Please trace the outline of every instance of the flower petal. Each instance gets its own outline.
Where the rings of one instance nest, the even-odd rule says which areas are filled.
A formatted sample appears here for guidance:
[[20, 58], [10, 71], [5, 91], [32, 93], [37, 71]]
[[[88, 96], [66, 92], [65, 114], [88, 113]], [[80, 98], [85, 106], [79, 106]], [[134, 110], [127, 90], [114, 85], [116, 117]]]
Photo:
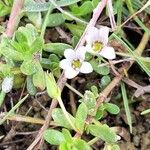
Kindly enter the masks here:
[[100, 55], [107, 59], [115, 59], [116, 57], [115, 51], [113, 47], [111, 47], [105, 46], [99, 54]]
[[65, 71], [65, 77], [69, 79], [71, 79], [78, 75], [79, 73], [79, 71], [77, 70], [72, 69], [74, 68], [68, 67]]
[[86, 47], [82, 46], [80, 47], [76, 50], [76, 57], [81, 60], [83, 61], [85, 59]]
[[62, 60], [61, 60], [59, 64], [60, 68], [64, 69], [65, 71], [67, 67], [68, 68], [69, 65], [71, 68], [71, 63], [68, 59], [64, 59]]
[[75, 58], [76, 54], [74, 50], [70, 49], [66, 49], [64, 52], [64, 55], [67, 59], [72, 60]]
[[89, 73], [90, 73], [94, 70], [93, 69], [90, 63], [88, 62], [83, 62], [81, 67], [80, 68], [80, 72], [82, 73], [86, 73], [84, 74]]
[[90, 27], [87, 34], [85, 38], [87, 43], [88, 44], [92, 45], [93, 42], [98, 41], [99, 41], [99, 30], [95, 27]]
[[108, 41], [109, 29], [108, 27], [104, 26], [102, 26], [99, 30], [99, 40], [105, 45], [107, 45]]

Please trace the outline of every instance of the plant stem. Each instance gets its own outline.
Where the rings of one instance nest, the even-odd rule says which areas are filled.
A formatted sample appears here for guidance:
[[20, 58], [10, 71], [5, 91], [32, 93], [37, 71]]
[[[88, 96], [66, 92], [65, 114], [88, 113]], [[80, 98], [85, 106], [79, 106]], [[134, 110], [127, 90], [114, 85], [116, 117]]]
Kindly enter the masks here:
[[94, 138], [88, 142], [88, 145], [92, 145], [97, 142], [100, 138], [98, 137], [96, 137]]
[[[121, 72], [120, 76], [116, 76], [104, 90], [100, 93], [98, 98], [97, 101], [96, 109], [99, 109], [97, 108], [101, 105], [108, 95], [114, 88], [114, 86], [115, 88], [118, 83], [119, 85], [119, 83], [124, 76], [125, 75], [123, 70], [125, 69], [121, 67], [119, 70]], [[145, 48], [149, 40], [150, 35], [148, 34], [150, 33], [145, 32], [143, 36], [141, 41], [140, 42], [140, 43], [137, 48], [136, 48], [134, 52], [139, 54], [140, 55], [141, 55]], [[129, 69], [132, 65], [134, 63], [133, 59], [130, 64], [131, 65], [125, 65], [127, 66], [126, 69], [126, 70], [130, 70]]]
[[75, 48], [75, 50], [79, 48], [79, 47], [84, 45], [85, 41], [85, 37], [87, 33], [87, 31], [88, 31], [90, 27], [95, 26], [96, 23], [102, 11], [105, 7], [107, 3], [108, 0], [103, 0], [100, 2], [99, 3], [93, 12], [93, 14], [92, 18], [89, 23], [86, 27], [86, 28], [79, 41]]
[[67, 83], [65, 83], [66, 86], [75, 93], [82, 98], [85, 96], [82, 94], [74, 88]]
[[57, 99], [62, 110], [66, 118], [73, 129], [77, 132], [77, 130], [70, 118], [66, 109], [62, 101], [61, 97], [58, 97]]
[[49, 17], [50, 14], [52, 10], [52, 5], [49, 5], [49, 7], [44, 20], [43, 24], [41, 28], [41, 35], [42, 39], [44, 36], [47, 25], [47, 24]]
[[12, 9], [9, 20], [7, 26], [5, 33], [6, 36], [8, 37], [12, 37], [16, 27], [17, 26], [16, 23], [19, 23], [18, 19], [20, 16], [19, 15], [23, 6], [24, 2], [24, 0], [14, 0], [13, 6]]

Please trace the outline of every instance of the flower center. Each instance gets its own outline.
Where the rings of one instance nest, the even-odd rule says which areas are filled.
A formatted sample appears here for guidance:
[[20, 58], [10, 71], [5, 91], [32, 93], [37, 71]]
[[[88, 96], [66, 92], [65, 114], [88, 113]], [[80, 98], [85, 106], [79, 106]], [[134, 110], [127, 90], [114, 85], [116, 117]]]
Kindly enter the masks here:
[[92, 49], [96, 52], [97, 52], [101, 51], [103, 47], [103, 43], [98, 41], [94, 42], [92, 45]]
[[72, 61], [72, 66], [74, 69], [79, 68], [81, 67], [81, 63], [79, 59], [75, 60]]

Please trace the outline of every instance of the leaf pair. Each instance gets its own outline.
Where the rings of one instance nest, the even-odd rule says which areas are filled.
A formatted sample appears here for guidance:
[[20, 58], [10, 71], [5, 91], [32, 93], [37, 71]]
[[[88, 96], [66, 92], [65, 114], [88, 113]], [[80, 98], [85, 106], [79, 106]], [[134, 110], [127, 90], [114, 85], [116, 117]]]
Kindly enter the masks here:
[[73, 138], [70, 133], [67, 129], [62, 129], [62, 132], [52, 129], [49, 129], [45, 131], [44, 134], [44, 139], [49, 143], [53, 145], [59, 145], [59, 150], [69, 150], [73, 149], [78, 150], [88, 150], [92, 149], [90, 147], [84, 140], [80, 139]]
[[119, 113], [120, 110], [118, 106], [114, 104], [110, 103], [106, 103], [106, 102], [102, 104], [98, 109], [95, 117], [96, 117], [97, 120], [101, 119], [104, 115], [104, 114], [106, 111], [110, 113], [111, 114], [115, 115]]

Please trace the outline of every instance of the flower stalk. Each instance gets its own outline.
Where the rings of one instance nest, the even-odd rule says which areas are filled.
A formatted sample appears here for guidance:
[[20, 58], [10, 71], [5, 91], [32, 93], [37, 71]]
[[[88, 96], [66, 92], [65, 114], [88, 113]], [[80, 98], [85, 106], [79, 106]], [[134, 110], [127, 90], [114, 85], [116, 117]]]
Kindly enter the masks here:
[[60, 106], [67, 120], [73, 129], [77, 132], [77, 130], [75, 126], [71, 120], [65, 107], [62, 101], [61, 97], [58, 97], [57, 99]]

